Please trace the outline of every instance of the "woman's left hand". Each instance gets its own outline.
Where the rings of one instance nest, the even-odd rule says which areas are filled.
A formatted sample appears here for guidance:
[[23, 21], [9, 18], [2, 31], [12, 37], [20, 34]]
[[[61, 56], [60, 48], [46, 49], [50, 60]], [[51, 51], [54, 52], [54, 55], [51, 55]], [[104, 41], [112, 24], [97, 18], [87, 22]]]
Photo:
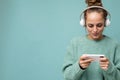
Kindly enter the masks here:
[[103, 70], [107, 70], [109, 65], [109, 61], [106, 57], [102, 57], [101, 59], [100, 57], [100, 66]]

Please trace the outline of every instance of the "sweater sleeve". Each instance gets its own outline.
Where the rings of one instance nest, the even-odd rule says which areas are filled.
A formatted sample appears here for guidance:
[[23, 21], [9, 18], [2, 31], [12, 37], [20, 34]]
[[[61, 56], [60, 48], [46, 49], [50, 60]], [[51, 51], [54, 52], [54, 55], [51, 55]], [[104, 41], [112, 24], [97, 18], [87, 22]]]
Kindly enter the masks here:
[[77, 48], [75, 42], [77, 42], [72, 40], [71, 43], [70, 47], [69, 45], [68, 47], [66, 55], [64, 59], [63, 70], [62, 68], [64, 77], [65, 80], [78, 80], [84, 71], [85, 70], [82, 70], [79, 66], [78, 60], [79, 61], [77, 58], [78, 58], [77, 52]]
[[105, 80], [120, 80], [120, 45], [117, 45], [114, 52], [115, 56], [114, 54], [114, 62], [110, 62], [108, 69], [109, 70], [104, 71], [103, 69], [103, 74], [105, 78]]

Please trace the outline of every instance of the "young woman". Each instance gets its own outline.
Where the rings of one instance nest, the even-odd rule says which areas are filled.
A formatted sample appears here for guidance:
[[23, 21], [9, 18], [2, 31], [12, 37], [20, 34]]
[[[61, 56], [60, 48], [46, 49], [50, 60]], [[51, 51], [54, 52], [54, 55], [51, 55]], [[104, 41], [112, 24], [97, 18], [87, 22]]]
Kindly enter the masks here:
[[[107, 19], [107, 17], [109, 14], [102, 6], [101, 0], [86, 0], [86, 2], [88, 5], [87, 9], [83, 12], [84, 16], [84, 21], [81, 22], [84, 22], [84, 25], [88, 33], [87, 35], [80, 37], [74, 38], [71, 42], [71, 43], [68, 47], [68, 49], [65, 58], [63, 66], [63, 70], [64, 78], [66, 80], [119, 80], [120, 78], [120, 45], [115, 41], [109, 37], [103, 34], [104, 29], [107, 25], [109, 22]], [[105, 55], [102, 57], [98, 57], [99, 61], [95, 61], [95, 59], [84, 54], [96, 54], [96, 55], [100, 54]]]

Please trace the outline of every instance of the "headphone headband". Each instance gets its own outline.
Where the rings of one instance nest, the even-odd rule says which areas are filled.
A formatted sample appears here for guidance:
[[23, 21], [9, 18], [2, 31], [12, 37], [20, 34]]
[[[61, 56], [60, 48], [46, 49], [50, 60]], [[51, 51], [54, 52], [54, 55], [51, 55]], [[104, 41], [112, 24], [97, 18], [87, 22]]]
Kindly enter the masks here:
[[[109, 23], [108, 24], [110, 24], [111, 18], [111, 16], [109, 12], [104, 8], [100, 6], [91, 6], [89, 7], [88, 7], [82, 11], [81, 15], [80, 13], [80, 18], [81, 20], [82, 18], [82, 17], [85, 11], [89, 9], [95, 8], [102, 9], [106, 11], [108, 15], [107, 16], [109, 15]], [[84, 21], [82, 20], [80, 22], [80, 24], [83, 23], [82, 25], [82, 27], [85, 22], [85, 19]], [[109, 25], [107, 25], [107, 26], [108, 26]]]
[[84, 11], [92, 8], [99, 8], [104, 10], [107, 11], [106, 9], [100, 6], [91, 6], [87, 7]]

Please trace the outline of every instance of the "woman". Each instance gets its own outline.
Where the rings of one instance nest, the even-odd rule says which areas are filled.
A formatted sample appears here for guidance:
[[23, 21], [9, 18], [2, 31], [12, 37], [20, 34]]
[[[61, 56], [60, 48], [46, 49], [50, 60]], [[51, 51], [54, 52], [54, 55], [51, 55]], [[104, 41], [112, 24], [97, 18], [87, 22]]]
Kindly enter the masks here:
[[[101, 0], [86, 0], [87, 5], [88, 3], [88, 7], [84, 12], [84, 21], [85, 19], [84, 25], [88, 33], [87, 35], [73, 39], [68, 47], [68, 50], [66, 55], [65, 58], [63, 66], [63, 72], [65, 80], [119, 80], [120, 78], [120, 45], [115, 41], [109, 37], [103, 34], [104, 29], [108, 22], [107, 21], [108, 12], [102, 6]], [[96, 61], [92, 58], [83, 54], [100, 54], [104, 55], [104, 57], [100, 57], [99, 60], [100, 61]]]

